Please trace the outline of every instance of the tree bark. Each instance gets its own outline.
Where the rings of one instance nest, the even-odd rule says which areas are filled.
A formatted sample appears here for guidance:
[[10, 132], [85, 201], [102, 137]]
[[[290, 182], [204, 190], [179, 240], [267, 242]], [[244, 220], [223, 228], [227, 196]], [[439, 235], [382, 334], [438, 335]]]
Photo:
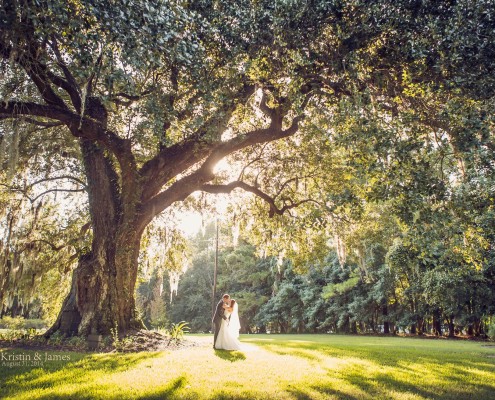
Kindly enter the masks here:
[[129, 243], [121, 246], [109, 244], [106, 249], [100, 249], [99, 255], [92, 252], [80, 258], [78, 266], [73, 274], [71, 289], [69, 295], [65, 300], [56, 322], [45, 335], [50, 337], [53, 333], [58, 332], [65, 336], [97, 334], [110, 334], [112, 329], [116, 329], [121, 333], [136, 329], [143, 328], [143, 324], [138, 318], [135, 305], [134, 292], [138, 265], [137, 260], [139, 249], [139, 240], [129, 237]]

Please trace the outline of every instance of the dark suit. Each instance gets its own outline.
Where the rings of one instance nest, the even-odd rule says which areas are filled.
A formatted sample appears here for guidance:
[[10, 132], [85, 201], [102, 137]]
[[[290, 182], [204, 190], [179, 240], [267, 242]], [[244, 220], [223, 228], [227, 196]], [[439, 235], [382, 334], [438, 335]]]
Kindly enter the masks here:
[[215, 313], [212, 321], [214, 325], [215, 330], [214, 331], [214, 341], [213, 346], [215, 347], [216, 340], [219, 332], [222, 320], [223, 319], [227, 319], [224, 313], [223, 304], [223, 299], [221, 299], [218, 303], [216, 307]]

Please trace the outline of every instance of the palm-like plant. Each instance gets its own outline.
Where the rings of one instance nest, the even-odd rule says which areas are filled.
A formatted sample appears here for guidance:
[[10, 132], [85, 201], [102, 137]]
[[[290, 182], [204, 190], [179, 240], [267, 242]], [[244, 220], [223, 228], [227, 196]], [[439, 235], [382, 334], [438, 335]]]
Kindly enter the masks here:
[[189, 332], [189, 328], [188, 323], [184, 321], [180, 321], [180, 322], [171, 324], [171, 328], [167, 331], [170, 337], [168, 344], [170, 344], [173, 340], [177, 344], [183, 339], [184, 335], [184, 334]]

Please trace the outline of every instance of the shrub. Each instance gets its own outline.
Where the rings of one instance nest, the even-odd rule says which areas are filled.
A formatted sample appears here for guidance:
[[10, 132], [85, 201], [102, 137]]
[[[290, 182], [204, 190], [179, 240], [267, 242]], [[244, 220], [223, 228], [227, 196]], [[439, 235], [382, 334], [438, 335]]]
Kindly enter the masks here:
[[47, 323], [45, 320], [41, 319], [25, 319], [24, 322], [24, 329], [31, 329], [43, 330], [47, 328]]
[[64, 339], [64, 335], [59, 332], [55, 332], [53, 335], [52, 334], [48, 340], [48, 343], [52, 345], [59, 345], [63, 343]]
[[4, 316], [0, 321], [0, 328], [16, 330], [22, 329], [24, 326], [24, 318], [20, 317], [15, 317], [13, 318], [9, 316]]
[[46, 329], [47, 325], [46, 321], [39, 319], [25, 319], [22, 317], [15, 317], [13, 318], [9, 316], [4, 316], [0, 321], [0, 328], [7, 329], [12, 329], [16, 330], [21, 329]]
[[72, 336], [66, 340], [66, 344], [74, 349], [81, 350], [86, 350], [87, 348], [87, 342], [85, 338], [84, 337], [76, 336]]
[[183, 338], [184, 334], [189, 332], [188, 322], [182, 321], [176, 324], [174, 323], [171, 324], [171, 328], [167, 331], [170, 336], [169, 345], [173, 340], [177, 343], [179, 343]]
[[5, 331], [7, 332], [0, 333], [0, 340], [4, 340], [9, 342], [13, 342], [22, 338], [24, 334], [24, 330], [13, 329], [9, 329]]

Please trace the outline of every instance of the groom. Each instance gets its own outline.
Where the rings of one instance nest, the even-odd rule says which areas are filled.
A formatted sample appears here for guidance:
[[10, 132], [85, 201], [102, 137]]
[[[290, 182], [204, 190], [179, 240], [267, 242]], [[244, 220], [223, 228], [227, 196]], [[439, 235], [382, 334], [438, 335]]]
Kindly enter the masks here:
[[218, 303], [216, 307], [215, 313], [212, 321], [214, 325], [214, 339], [213, 348], [215, 348], [215, 345], [216, 341], [221, 325], [222, 319], [227, 320], [227, 318], [224, 313], [224, 309], [223, 306], [225, 305], [229, 305], [230, 301], [230, 295], [228, 294], [224, 294], [221, 299]]

